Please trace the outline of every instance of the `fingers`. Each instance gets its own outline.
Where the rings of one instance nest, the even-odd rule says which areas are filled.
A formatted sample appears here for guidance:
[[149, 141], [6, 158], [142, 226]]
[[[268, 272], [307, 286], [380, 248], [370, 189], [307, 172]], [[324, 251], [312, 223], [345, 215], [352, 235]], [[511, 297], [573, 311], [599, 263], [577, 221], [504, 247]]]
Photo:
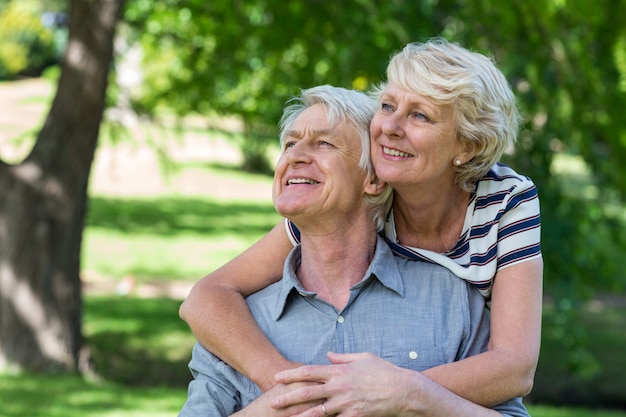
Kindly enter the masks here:
[[320, 384], [313, 385], [308, 385], [291, 390], [281, 394], [272, 399], [270, 403], [271, 406], [276, 409], [282, 409], [302, 404], [321, 404], [325, 399], [324, 385]]
[[330, 373], [327, 365], [306, 365], [300, 367], [279, 372], [275, 377], [277, 383], [288, 384], [298, 382], [318, 382], [323, 383], [328, 377]]
[[328, 359], [334, 364], [345, 364], [368, 359], [375, 357], [376, 356], [368, 352], [354, 353], [350, 353], [344, 354], [332, 352], [328, 352], [327, 355]]
[[311, 407], [304, 411], [294, 415], [290, 415], [290, 417], [330, 417], [338, 415], [334, 413], [332, 413], [327, 403], [323, 403]]

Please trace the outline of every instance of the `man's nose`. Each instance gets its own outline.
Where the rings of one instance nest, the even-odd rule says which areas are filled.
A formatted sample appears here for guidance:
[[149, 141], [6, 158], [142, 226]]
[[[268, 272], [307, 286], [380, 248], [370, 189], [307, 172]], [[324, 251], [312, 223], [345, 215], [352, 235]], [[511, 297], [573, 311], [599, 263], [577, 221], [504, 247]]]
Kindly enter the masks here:
[[287, 160], [289, 164], [306, 163], [310, 163], [311, 157], [310, 146], [304, 141], [299, 141], [289, 149], [287, 153]]

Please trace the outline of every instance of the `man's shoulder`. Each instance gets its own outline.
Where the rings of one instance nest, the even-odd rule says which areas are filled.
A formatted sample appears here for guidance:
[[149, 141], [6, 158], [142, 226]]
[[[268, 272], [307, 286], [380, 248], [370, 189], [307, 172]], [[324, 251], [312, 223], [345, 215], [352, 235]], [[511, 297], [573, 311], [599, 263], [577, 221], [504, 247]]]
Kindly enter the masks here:
[[484, 299], [476, 287], [469, 282], [459, 277], [442, 265], [433, 262], [417, 260], [412, 260], [399, 256], [395, 256], [399, 271], [403, 278], [404, 284], [408, 291], [421, 294], [428, 293], [430, 297], [448, 298], [454, 294], [464, 302], [475, 298]]
[[246, 301], [249, 306], [266, 305], [270, 299], [275, 299], [278, 295], [281, 289], [281, 280], [280, 280], [246, 297]]

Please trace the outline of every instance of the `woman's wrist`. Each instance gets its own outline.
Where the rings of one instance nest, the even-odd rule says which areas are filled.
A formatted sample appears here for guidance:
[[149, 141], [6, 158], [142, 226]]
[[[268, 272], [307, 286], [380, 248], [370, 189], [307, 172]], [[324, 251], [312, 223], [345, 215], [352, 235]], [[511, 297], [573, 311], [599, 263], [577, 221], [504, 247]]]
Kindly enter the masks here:
[[275, 377], [276, 374], [284, 370], [295, 368], [302, 365], [299, 363], [290, 361], [278, 354], [273, 358], [264, 360], [259, 362], [249, 377], [264, 392], [266, 392], [272, 388], [277, 384]]

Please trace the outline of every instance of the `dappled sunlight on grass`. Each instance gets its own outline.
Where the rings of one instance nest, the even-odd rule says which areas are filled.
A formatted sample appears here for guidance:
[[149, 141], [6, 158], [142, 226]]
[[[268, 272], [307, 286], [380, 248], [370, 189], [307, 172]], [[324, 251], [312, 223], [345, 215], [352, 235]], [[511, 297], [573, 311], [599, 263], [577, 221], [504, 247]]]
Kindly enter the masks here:
[[90, 228], [113, 230], [129, 234], [139, 233], [170, 236], [180, 234], [196, 233], [205, 236], [209, 234], [220, 236], [234, 234], [255, 234], [264, 233], [273, 226], [278, 217], [271, 202], [235, 202], [225, 203], [208, 199], [184, 197], [160, 198], [115, 198], [91, 197], [89, 204], [89, 210], [85, 227]]
[[270, 202], [235, 202], [225, 203], [199, 198], [178, 197], [153, 199], [147, 198], [136, 199], [95, 197], [90, 200], [90, 207], [84, 234], [82, 269], [117, 279], [130, 274], [139, 279], [181, 279], [196, 280], [217, 268], [243, 251], [281, 220]]
[[29, 375], [0, 376], [0, 403], [2, 407], [0, 414], [4, 417], [24, 416], [69, 417], [133, 417], [137, 416], [170, 417], [178, 413], [186, 397], [186, 389], [146, 388], [139, 388], [109, 383], [98, 383], [88, 382], [77, 376]]
[[187, 367], [195, 340], [187, 325], [178, 316], [180, 301], [162, 298], [146, 299], [110, 296], [112, 297], [88, 297], [85, 308], [85, 333], [96, 367], [96, 372], [103, 376], [106, 380], [138, 386], [166, 385], [173, 387], [185, 387], [191, 377]]

